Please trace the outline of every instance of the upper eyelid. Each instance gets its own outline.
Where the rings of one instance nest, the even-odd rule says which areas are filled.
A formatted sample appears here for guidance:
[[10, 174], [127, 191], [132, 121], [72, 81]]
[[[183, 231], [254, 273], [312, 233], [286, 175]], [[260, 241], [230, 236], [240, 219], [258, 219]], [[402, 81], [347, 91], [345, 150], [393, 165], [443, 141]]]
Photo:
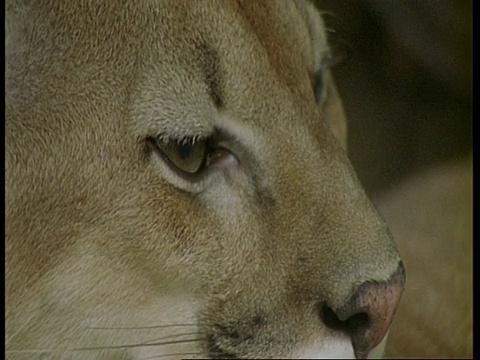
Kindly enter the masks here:
[[192, 134], [173, 135], [165, 133], [160, 133], [156, 135], [150, 136], [150, 138], [154, 138], [163, 142], [167, 144], [174, 143], [181, 145], [187, 144], [187, 143], [191, 144], [195, 144], [203, 141], [207, 141], [212, 138], [213, 138], [216, 133], [214, 129], [211, 134], [196, 134], [190, 135]]
[[[220, 145], [226, 149], [231, 151], [238, 159], [240, 163], [242, 159], [248, 159], [248, 161], [252, 161], [257, 158], [257, 154], [262, 153], [264, 142], [263, 138], [258, 132], [254, 132], [249, 126], [243, 125], [241, 121], [234, 118], [227, 112], [223, 111], [214, 117], [212, 126], [207, 129], [201, 126], [190, 128], [188, 132], [162, 131], [152, 131], [148, 137], [153, 138], [157, 136], [161, 139], [165, 139], [168, 141], [177, 141], [181, 139], [190, 139], [194, 137], [212, 142]], [[196, 129], [200, 129], [199, 133], [192, 133]]]
[[218, 116], [218, 111], [214, 108], [212, 112], [211, 109], [203, 109], [207, 111], [199, 111], [198, 113], [186, 114], [182, 118], [181, 114], [186, 112], [180, 110], [177, 114], [173, 114], [171, 118], [161, 117], [157, 118], [152, 122], [150, 124], [143, 135], [147, 137], [155, 138], [167, 142], [174, 141], [179, 143], [183, 141], [188, 142], [196, 142], [211, 138], [216, 132], [215, 120]]

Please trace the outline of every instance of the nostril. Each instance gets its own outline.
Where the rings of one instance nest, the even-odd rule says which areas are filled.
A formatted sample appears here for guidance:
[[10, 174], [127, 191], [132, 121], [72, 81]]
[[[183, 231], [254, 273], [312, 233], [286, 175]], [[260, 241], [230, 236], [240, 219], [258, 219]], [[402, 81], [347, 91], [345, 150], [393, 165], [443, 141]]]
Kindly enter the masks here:
[[364, 333], [370, 326], [371, 321], [369, 317], [366, 313], [362, 312], [355, 314], [344, 320], [340, 320], [336, 313], [328, 306], [324, 305], [321, 309], [321, 313], [320, 315], [321, 319], [326, 326], [334, 330], [342, 331], [346, 333], [351, 336], [356, 335], [354, 334]]
[[328, 302], [320, 304], [319, 315], [324, 324], [329, 328], [347, 333], [351, 338], [355, 353], [357, 358], [366, 358], [371, 350], [377, 346], [385, 336], [387, 332], [392, 320], [403, 290], [405, 277], [403, 265], [400, 263], [396, 272], [387, 281], [367, 281], [358, 286], [350, 297], [344, 301], [342, 305], [337, 307], [333, 307], [329, 306]]

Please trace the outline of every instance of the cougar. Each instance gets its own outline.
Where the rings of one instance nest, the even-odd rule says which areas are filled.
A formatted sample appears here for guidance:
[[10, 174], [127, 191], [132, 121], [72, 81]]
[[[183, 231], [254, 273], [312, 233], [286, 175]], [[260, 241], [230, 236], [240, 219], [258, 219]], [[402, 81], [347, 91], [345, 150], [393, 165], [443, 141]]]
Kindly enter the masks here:
[[268, 0], [208, 1], [156, 0], [132, 1], [17, 1], [6, 4], [6, 353], [8, 359], [47, 359], [248, 358], [379, 357], [404, 286], [404, 267], [387, 226], [365, 194], [346, 156], [346, 118], [329, 69], [332, 59], [323, 22], [311, 3], [303, 1]]

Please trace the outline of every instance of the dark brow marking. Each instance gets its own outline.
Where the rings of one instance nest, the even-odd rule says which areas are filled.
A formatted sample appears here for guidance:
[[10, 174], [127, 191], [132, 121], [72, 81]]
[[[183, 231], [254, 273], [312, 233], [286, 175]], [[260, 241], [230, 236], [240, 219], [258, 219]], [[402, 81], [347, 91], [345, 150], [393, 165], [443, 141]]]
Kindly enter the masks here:
[[197, 40], [195, 46], [195, 50], [198, 55], [198, 63], [201, 69], [208, 87], [209, 93], [214, 102], [217, 107], [223, 107], [223, 100], [221, 95], [219, 77], [219, 58], [218, 54], [216, 50], [211, 48], [204, 40]]

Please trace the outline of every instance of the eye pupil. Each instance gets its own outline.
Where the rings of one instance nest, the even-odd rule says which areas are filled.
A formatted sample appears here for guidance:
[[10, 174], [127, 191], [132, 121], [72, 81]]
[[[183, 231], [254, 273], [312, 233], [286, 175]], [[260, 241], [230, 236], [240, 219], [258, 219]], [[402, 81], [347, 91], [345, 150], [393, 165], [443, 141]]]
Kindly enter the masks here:
[[185, 160], [191, 156], [193, 151], [193, 147], [192, 144], [180, 144], [175, 148], [177, 148], [177, 152], [179, 157], [183, 160]]

